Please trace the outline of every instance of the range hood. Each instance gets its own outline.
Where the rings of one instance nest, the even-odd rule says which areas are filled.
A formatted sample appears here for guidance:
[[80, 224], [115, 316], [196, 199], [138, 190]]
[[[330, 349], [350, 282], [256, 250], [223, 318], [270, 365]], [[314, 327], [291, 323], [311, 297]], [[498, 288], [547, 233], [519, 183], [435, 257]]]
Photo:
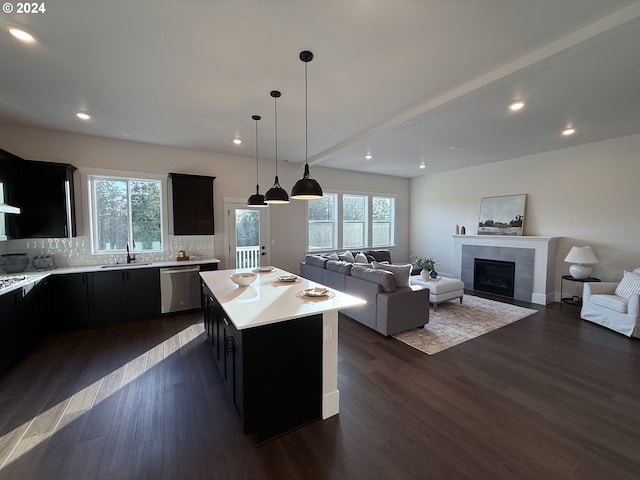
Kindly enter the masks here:
[[9, 205], [4, 202], [4, 186], [2, 182], [0, 180], [0, 213], [19, 214], [20, 214], [20, 208]]
[[9, 205], [4, 203], [0, 203], [0, 213], [19, 214], [20, 214], [20, 208]]

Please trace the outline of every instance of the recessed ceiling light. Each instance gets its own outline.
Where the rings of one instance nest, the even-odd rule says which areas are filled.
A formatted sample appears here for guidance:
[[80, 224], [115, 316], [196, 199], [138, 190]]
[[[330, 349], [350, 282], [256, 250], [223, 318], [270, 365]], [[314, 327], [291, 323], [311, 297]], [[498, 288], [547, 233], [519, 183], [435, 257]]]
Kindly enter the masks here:
[[76, 115], [76, 117], [82, 120], [87, 120], [91, 119], [91, 116], [88, 114], [84, 112], [77, 112]]
[[458, 145], [450, 145], [449, 149], [452, 150], [456, 150], [460, 148]]
[[424, 169], [426, 168], [426, 164], [423, 163], [422, 162], [419, 166], [420, 169]]
[[365, 159], [370, 160], [373, 158], [373, 155], [369, 153], [365, 155]]
[[520, 101], [516, 101], [509, 106], [509, 109], [512, 111], [518, 111], [522, 109], [525, 105], [524, 103]]
[[562, 135], [567, 136], [571, 135], [575, 133], [575, 128], [571, 127], [567, 127], [569, 128], [565, 128], [562, 132]]
[[238, 138], [234, 138], [233, 143], [237, 145], [240, 145], [242, 142], [242, 140]]
[[26, 31], [16, 27], [9, 27], [8, 30], [11, 35], [22, 42], [27, 43], [35, 43], [36, 41], [35, 37]]

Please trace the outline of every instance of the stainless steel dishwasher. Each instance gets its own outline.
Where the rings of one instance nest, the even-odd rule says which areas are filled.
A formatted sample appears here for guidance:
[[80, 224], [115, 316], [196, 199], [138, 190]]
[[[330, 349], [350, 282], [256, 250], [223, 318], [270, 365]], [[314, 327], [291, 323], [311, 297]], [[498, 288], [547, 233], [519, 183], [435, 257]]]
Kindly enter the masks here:
[[192, 266], [163, 268], [160, 269], [161, 303], [161, 313], [163, 314], [196, 309], [201, 308], [200, 281], [199, 273], [200, 269], [199, 265]]

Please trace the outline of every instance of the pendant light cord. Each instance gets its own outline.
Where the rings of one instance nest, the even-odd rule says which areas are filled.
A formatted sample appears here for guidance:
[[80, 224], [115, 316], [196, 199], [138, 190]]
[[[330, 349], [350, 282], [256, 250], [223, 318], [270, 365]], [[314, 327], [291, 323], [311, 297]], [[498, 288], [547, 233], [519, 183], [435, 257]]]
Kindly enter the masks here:
[[305, 165], [309, 164], [308, 163], [308, 90], [307, 69], [307, 63], [309, 62], [304, 62], [305, 68]]
[[274, 95], [274, 121], [275, 127], [274, 125], [275, 133], [275, 174], [277, 179], [278, 174], [277, 169], [278, 171], [278, 162], [277, 164], [278, 158], [278, 133], [277, 110], [277, 96]]
[[260, 118], [254, 118], [255, 122], [255, 139], [256, 139], [255, 143], [256, 157], [256, 185], [260, 184], [259, 183], [258, 164], [258, 119]]

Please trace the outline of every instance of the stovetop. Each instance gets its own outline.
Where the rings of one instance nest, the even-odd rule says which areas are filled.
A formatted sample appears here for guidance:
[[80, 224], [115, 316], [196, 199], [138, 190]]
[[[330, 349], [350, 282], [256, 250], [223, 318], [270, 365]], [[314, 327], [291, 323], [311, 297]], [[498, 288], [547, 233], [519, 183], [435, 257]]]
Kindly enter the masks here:
[[8, 275], [0, 274], [0, 288], [1, 288], [13, 285], [15, 283], [26, 280], [27, 279], [26, 275]]

